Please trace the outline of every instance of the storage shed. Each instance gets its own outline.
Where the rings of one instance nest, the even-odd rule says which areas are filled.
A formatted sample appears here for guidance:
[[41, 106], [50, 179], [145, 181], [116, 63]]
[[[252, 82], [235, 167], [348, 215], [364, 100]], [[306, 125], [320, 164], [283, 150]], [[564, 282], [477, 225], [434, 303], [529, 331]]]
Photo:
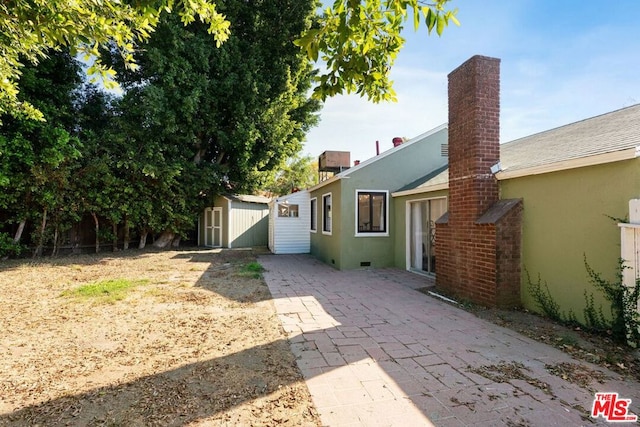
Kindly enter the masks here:
[[315, 220], [311, 215], [310, 202], [310, 196], [307, 190], [301, 191], [277, 198], [270, 202], [269, 207], [269, 248], [273, 254], [289, 254], [310, 253], [310, 230], [316, 228], [311, 225]]
[[248, 195], [224, 195], [215, 198], [212, 206], [206, 208], [199, 217], [198, 245], [210, 247], [239, 248], [259, 246], [267, 246], [269, 231], [268, 223], [269, 205], [270, 198]]

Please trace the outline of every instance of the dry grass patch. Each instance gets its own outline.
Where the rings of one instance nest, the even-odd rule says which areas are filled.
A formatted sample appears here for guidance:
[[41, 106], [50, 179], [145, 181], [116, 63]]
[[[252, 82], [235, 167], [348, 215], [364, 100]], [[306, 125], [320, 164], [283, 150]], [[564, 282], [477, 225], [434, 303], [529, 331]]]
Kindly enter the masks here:
[[132, 252], [97, 256], [80, 256], [33, 262], [0, 262], [0, 301], [4, 302], [0, 315], [0, 425], [80, 425], [84, 426], [225, 425], [319, 425], [318, 418], [274, 310], [268, 289], [259, 274], [246, 274], [245, 267], [256, 261], [252, 251], [181, 250], [162, 252]]

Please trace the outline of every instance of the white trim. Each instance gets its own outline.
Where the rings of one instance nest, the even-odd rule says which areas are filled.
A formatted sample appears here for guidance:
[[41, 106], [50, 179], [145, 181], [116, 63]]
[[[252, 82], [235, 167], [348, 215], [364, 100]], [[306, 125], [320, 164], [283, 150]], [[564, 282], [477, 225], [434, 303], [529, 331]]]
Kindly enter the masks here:
[[[314, 228], [310, 228], [309, 232], [313, 233], [317, 233], [318, 227], [317, 228], [318, 223], [317, 218], [318, 209], [317, 197], [314, 197], [309, 199], [310, 209], [310, 214], [314, 220], [314, 225], [313, 223]], [[315, 213], [312, 205], [312, 201], [315, 201]]]
[[[322, 195], [322, 219], [321, 223], [322, 229], [322, 234], [325, 235], [332, 235], [333, 225], [334, 220], [333, 222], [334, 217], [333, 212], [333, 203], [332, 192], [330, 192]], [[329, 231], [325, 231], [325, 199], [326, 195], [330, 197], [331, 205], [330, 203], [331, 213], [331, 222], [330, 226], [331, 226]]]
[[498, 180], [508, 179], [560, 171], [614, 162], [633, 159], [639, 157], [638, 147], [634, 147], [628, 149], [607, 153], [572, 159], [554, 163], [530, 167], [512, 171], [507, 167], [495, 175]]
[[[233, 229], [232, 224], [232, 200], [228, 198], [227, 197], [228, 205], [228, 228], [227, 232], [228, 248], [231, 249], [232, 247], [232, 241], [230, 233]], [[223, 242], [220, 243], [223, 245]]]
[[448, 123], [444, 123], [411, 139], [396, 147], [391, 148], [369, 159], [360, 163], [359, 165], [351, 167], [327, 180], [323, 181], [308, 189], [309, 192], [314, 191], [324, 186], [341, 179], [346, 178], [352, 173], [364, 167], [399, 151], [409, 146], [418, 141], [431, 136], [443, 130], [448, 128]]
[[[223, 243], [223, 214], [222, 207], [213, 207], [212, 210], [212, 247], [217, 248], [222, 247]], [[216, 246], [215, 243], [215, 239], [216, 229], [215, 220], [216, 212], [220, 213], [219, 214], [219, 219], [220, 223], [219, 228], [219, 232], [220, 244]]]
[[[355, 233], [354, 237], [388, 237], [389, 235], [389, 192], [390, 191], [386, 190], [355, 189], [355, 208], [354, 210], [355, 220], [354, 224], [355, 228]], [[358, 197], [359, 193], [385, 193], [385, 232], [359, 232], [358, 229]]]

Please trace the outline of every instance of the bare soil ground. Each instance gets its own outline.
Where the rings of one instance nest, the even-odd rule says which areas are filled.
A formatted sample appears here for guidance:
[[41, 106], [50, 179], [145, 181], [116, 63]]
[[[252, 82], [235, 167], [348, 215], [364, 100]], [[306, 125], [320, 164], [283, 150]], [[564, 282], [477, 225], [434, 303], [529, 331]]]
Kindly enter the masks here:
[[[194, 250], [126, 253], [75, 256], [39, 261], [5, 261], [0, 264], [0, 426], [242, 426], [318, 426], [319, 419], [274, 310], [268, 289], [259, 274], [244, 271], [243, 267], [256, 259], [253, 251]], [[101, 298], [78, 298], [64, 294], [83, 285], [105, 279], [145, 280], [130, 290], [122, 300], [108, 302]]]
[[[603, 366], [624, 376], [640, 380], [640, 351], [614, 341], [610, 337], [586, 332], [579, 328], [560, 324], [537, 314], [522, 310], [511, 310], [491, 309], [467, 305], [463, 307], [472, 312], [479, 317], [505, 327], [516, 331], [533, 339], [553, 346], [579, 359]], [[566, 379], [571, 379], [578, 384], [593, 379], [594, 372], [582, 372], [578, 369], [579, 365], [560, 364], [551, 368], [554, 373]]]

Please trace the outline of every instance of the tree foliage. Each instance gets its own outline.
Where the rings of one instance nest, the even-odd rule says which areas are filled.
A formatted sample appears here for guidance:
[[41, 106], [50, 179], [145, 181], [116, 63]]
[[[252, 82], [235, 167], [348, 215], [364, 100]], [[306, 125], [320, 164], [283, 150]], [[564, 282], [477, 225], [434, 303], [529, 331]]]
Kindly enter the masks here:
[[418, 0], [367, 0], [363, 1], [335, 0], [332, 6], [324, 10], [317, 27], [311, 29], [295, 43], [302, 46], [315, 62], [320, 58], [326, 63], [327, 71], [317, 77], [314, 97], [323, 100], [330, 96], [345, 93], [357, 93], [375, 102], [396, 99], [389, 76], [389, 72], [405, 41], [401, 34], [407, 21], [412, 21], [416, 31], [423, 22], [430, 34], [434, 30], [440, 36], [450, 21], [459, 24], [455, 16], [458, 10], [447, 10], [446, 6], [449, 0], [436, 0], [429, 2]]
[[308, 188], [318, 183], [318, 167], [317, 162], [310, 156], [302, 156], [297, 154], [287, 160], [285, 164], [281, 169], [275, 170], [269, 173], [263, 188], [273, 195], [278, 196], [289, 194], [296, 191]]
[[315, 123], [319, 102], [308, 97], [313, 71], [305, 54], [291, 42], [309, 28], [313, 11], [313, 0], [266, 1], [249, 4], [242, 0], [227, 0], [221, 9], [239, 25], [224, 45], [216, 48], [205, 24], [194, 22], [186, 26], [173, 14], [161, 19], [153, 36], [136, 53], [137, 69], [130, 69], [116, 48], [103, 57], [117, 70], [124, 93], [116, 99], [92, 84], [82, 84], [79, 65], [69, 53], [54, 52], [36, 66], [25, 66], [19, 101], [29, 102], [42, 112], [46, 121], [32, 121], [21, 117], [1, 116], [6, 125], [0, 129], [0, 202], [0, 226], [15, 233], [15, 227], [6, 224], [28, 223], [32, 245], [57, 247], [62, 235], [81, 219], [92, 220], [95, 230], [95, 250], [99, 251], [103, 242], [116, 244], [137, 233], [143, 245], [148, 234], [180, 236], [193, 227], [197, 214], [214, 196], [227, 191], [244, 192], [254, 189], [266, 174], [282, 165], [286, 159], [299, 151], [306, 132]]
[[[184, 25], [199, 20], [206, 24], [207, 33], [213, 34], [216, 45], [225, 42], [233, 31], [243, 31], [243, 18], [229, 15], [225, 9], [228, 3], [223, 0], [170, 0], [123, 2], [84, 0], [7, 0], [0, 3], [0, 113], [43, 119], [42, 112], [17, 97], [20, 72], [25, 63], [37, 63], [53, 48], [69, 47], [73, 54], [82, 54], [86, 59], [95, 58], [90, 71], [110, 83], [115, 73], [112, 69], [103, 65], [99, 53], [101, 48], [115, 47], [129, 68], [135, 69], [134, 53], [138, 46], [147, 40], [167, 13], [177, 14]], [[346, 92], [356, 92], [374, 101], [394, 99], [394, 94], [388, 72], [405, 41], [400, 35], [406, 22], [411, 20], [416, 29], [423, 23], [430, 33], [434, 29], [440, 36], [449, 21], [457, 23], [455, 10], [447, 10], [448, 0], [434, 0], [428, 3], [418, 0], [335, 0], [333, 5], [320, 13], [316, 25], [297, 38], [297, 42], [313, 60], [324, 59], [328, 71], [318, 76], [314, 96], [322, 100], [329, 96]], [[259, 7], [263, 2], [246, 2], [248, 7]], [[270, 29], [276, 34], [280, 29], [277, 25]]]
[[208, 29], [219, 45], [228, 37], [229, 22], [217, 12], [215, 4], [206, 0], [171, 0], [124, 2], [84, 0], [9, 0], [0, 2], [0, 87], [0, 114], [9, 113], [31, 117], [43, 118], [42, 112], [38, 112], [31, 104], [17, 98], [19, 73], [25, 61], [34, 64], [46, 56], [51, 49], [70, 48], [73, 55], [82, 53], [87, 59], [92, 56], [97, 58], [91, 70], [107, 79], [113, 75], [113, 71], [101, 65], [98, 53], [99, 46], [114, 44], [128, 64], [133, 65], [132, 56], [136, 44], [149, 38], [163, 13], [176, 12], [184, 24], [192, 23], [197, 18], [208, 24]]
[[312, 0], [265, 1], [252, 3], [236, 0], [226, 2], [219, 7], [234, 24], [231, 35], [225, 44], [218, 48], [211, 44], [205, 26], [195, 23], [185, 27], [174, 18], [168, 17], [159, 24], [156, 33], [136, 55], [137, 70], [126, 70], [117, 55], [113, 57], [125, 92], [121, 105], [119, 138], [128, 140], [122, 147], [123, 152], [131, 152], [129, 159], [144, 166], [145, 185], [153, 192], [151, 211], [156, 222], [152, 228], [160, 228], [177, 234], [193, 223], [194, 216], [213, 196], [227, 191], [248, 192], [253, 191], [264, 173], [278, 167], [290, 156], [299, 151], [306, 132], [315, 122], [319, 103], [308, 96], [312, 72], [308, 59], [292, 42], [309, 27], [313, 8]]

